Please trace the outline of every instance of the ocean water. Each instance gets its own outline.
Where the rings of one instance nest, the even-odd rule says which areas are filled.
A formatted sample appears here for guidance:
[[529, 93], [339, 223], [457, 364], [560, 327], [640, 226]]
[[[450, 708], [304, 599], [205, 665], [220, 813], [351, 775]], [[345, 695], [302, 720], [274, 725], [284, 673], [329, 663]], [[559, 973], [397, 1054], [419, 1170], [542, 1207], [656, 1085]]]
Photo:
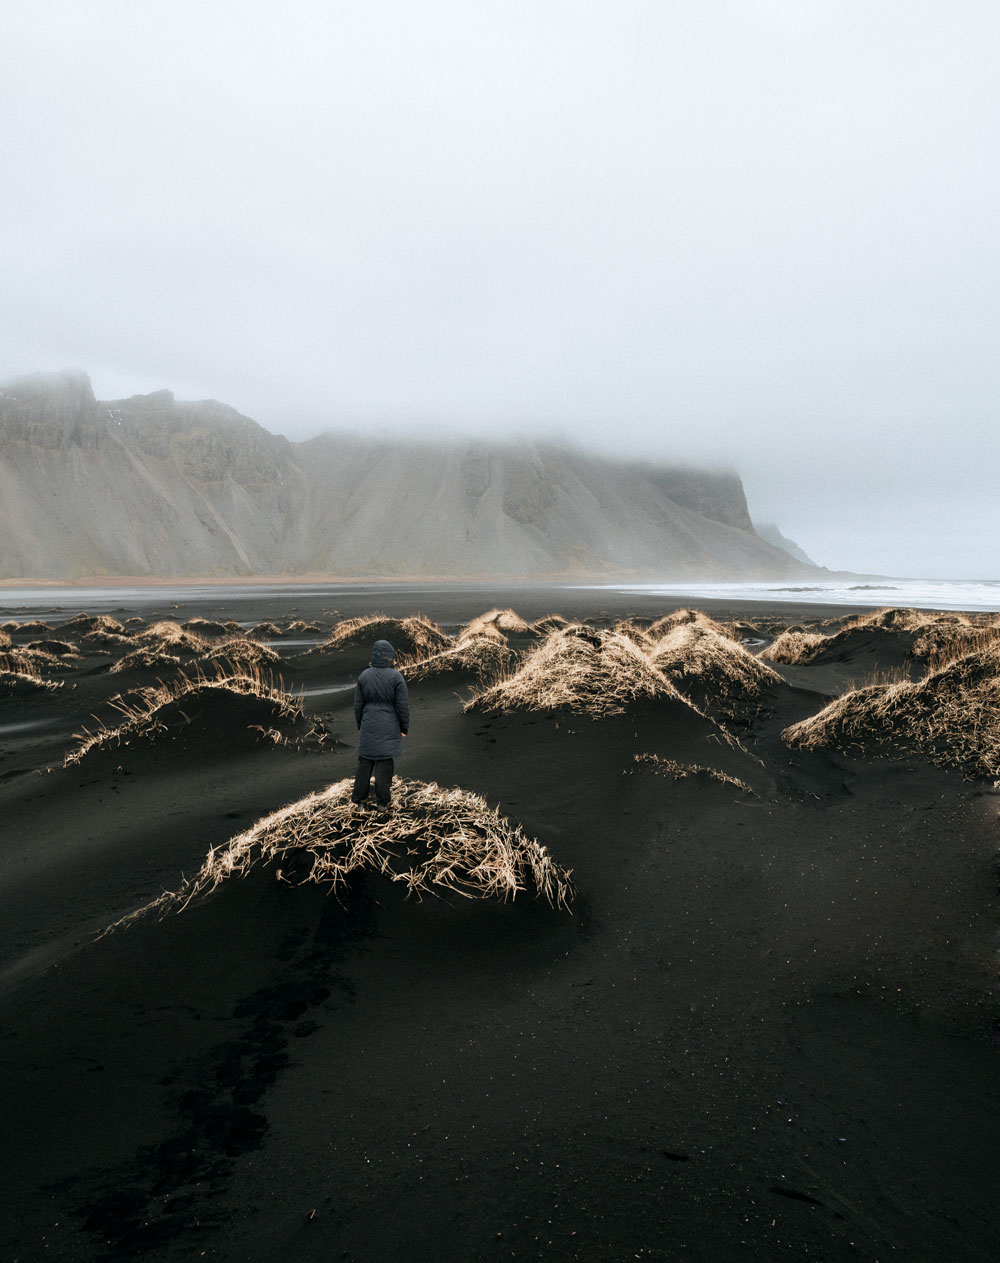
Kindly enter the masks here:
[[772, 604], [808, 604], [857, 606], [879, 608], [891, 606], [934, 610], [1000, 611], [1000, 581], [957, 581], [902, 579], [865, 579], [842, 578], [813, 582], [695, 583], [666, 583], [581, 585], [591, 589], [663, 596], [672, 599], [683, 599], [696, 605], [700, 598], [733, 602], [756, 601]]
[[[877, 608], [891, 606], [943, 610], [1000, 611], [1000, 581], [951, 581], [842, 577], [830, 580], [740, 583], [540, 584], [548, 589], [631, 592], [659, 596], [695, 606], [701, 598], [732, 602], [756, 601], [774, 605], [795, 604], [840, 605]], [[175, 604], [182, 610], [196, 602], [227, 604], [245, 599], [324, 597], [333, 604], [344, 596], [369, 596], [377, 609], [380, 584], [213, 584], [180, 584], [85, 587], [46, 586], [42, 587], [0, 586], [0, 621], [9, 618], [70, 616], [77, 612], [132, 612], [145, 606], [164, 610]], [[493, 588], [507, 591], [535, 585], [500, 580], [475, 586], [488, 601]], [[413, 584], [415, 608], [435, 590], [449, 591], [448, 584]], [[407, 590], [394, 582], [395, 595]]]

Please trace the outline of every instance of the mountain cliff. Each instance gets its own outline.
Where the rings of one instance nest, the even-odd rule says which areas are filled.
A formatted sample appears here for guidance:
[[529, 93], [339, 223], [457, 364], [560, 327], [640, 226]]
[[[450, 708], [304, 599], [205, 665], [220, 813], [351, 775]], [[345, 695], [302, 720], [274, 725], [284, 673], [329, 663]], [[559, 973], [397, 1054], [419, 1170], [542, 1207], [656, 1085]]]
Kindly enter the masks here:
[[71, 579], [92, 576], [226, 577], [244, 575], [636, 577], [654, 579], [779, 577], [807, 573], [810, 568], [755, 534], [737, 475], [597, 457], [568, 447], [542, 443], [378, 441], [330, 433], [303, 443], [289, 443], [219, 402], [178, 402], [168, 390], [117, 401], [97, 401], [85, 373], [68, 373], [19, 379], [0, 388], [0, 578]]

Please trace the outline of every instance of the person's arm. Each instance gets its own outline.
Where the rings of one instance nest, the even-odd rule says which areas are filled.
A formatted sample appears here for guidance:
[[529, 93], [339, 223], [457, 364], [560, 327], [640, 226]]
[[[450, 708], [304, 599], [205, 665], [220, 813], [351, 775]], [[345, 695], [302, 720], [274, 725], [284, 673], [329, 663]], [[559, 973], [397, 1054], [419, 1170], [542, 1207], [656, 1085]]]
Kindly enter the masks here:
[[365, 704], [361, 687], [360, 678], [356, 683], [354, 697], [354, 711], [357, 727], [360, 729]]
[[394, 701], [396, 713], [399, 720], [401, 735], [405, 737], [409, 730], [410, 716], [407, 685], [401, 675], [396, 685]]

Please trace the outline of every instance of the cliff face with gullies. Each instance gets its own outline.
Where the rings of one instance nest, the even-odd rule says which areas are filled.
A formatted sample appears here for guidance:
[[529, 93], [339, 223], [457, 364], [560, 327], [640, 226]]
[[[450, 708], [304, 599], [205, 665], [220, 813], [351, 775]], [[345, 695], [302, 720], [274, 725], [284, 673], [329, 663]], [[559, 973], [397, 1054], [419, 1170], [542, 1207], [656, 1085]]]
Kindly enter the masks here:
[[0, 387], [0, 578], [73, 579], [94, 576], [221, 577], [263, 575], [642, 578], [772, 578], [809, 574], [813, 569], [755, 534], [738, 476], [603, 458], [553, 444], [387, 441], [332, 434], [293, 444], [219, 402], [178, 403], [168, 390], [111, 402], [96, 401], [86, 374], [69, 372], [21, 379]]

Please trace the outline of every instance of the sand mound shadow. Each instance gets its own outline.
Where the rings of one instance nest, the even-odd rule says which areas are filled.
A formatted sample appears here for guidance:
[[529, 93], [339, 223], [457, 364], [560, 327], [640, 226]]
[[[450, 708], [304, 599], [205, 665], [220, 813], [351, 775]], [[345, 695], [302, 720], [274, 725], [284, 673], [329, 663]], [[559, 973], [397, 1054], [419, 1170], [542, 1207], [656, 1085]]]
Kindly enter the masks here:
[[448, 891], [470, 898], [512, 899], [529, 889], [554, 907], [568, 910], [575, 894], [570, 872], [556, 863], [545, 848], [493, 809], [479, 796], [461, 789], [445, 789], [432, 782], [398, 780], [394, 787], [394, 811], [386, 818], [359, 813], [350, 800], [354, 781], [347, 778], [267, 816], [223, 846], [210, 850], [200, 871], [175, 892], [170, 892], [116, 924], [123, 924], [155, 909], [161, 914], [181, 910], [231, 877], [243, 877], [259, 865], [274, 865], [276, 879], [295, 885], [313, 883], [339, 889], [354, 872], [376, 872], [404, 885], [410, 895], [439, 894]]

